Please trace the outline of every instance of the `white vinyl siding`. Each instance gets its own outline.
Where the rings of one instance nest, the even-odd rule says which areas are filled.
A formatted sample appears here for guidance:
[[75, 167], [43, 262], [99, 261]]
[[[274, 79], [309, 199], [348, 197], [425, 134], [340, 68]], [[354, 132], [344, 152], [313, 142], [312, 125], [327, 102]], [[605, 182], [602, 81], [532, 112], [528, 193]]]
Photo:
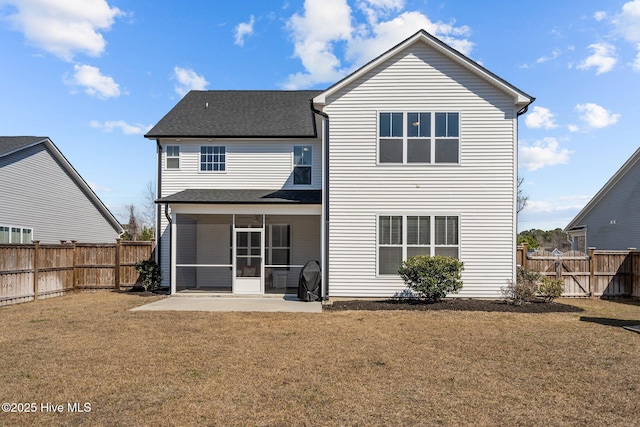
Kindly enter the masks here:
[[[464, 262], [463, 287], [458, 296], [473, 297], [500, 297], [500, 287], [514, 277], [515, 229], [515, 197], [517, 116], [513, 98], [474, 74], [423, 44], [418, 43], [397, 54], [356, 81], [327, 98], [324, 110], [331, 118], [330, 155], [330, 260], [329, 279], [331, 296], [389, 297], [404, 289], [403, 281], [397, 276], [377, 276], [377, 218], [382, 215], [419, 215], [445, 216], [454, 211], [459, 218], [459, 259]], [[386, 164], [382, 168], [378, 162], [378, 128], [379, 112], [432, 112], [431, 121], [435, 121], [434, 112], [459, 112], [459, 164], [439, 164], [435, 167], [426, 167], [422, 164]]]
[[[180, 144], [180, 170], [162, 170], [162, 197], [192, 188], [203, 189], [306, 189], [322, 189], [322, 155], [312, 155], [312, 178], [311, 185], [299, 186], [293, 184], [293, 145], [311, 146], [313, 153], [321, 153], [321, 142], [317, 139], [295, 141], [261, 140], [222, 140], [208, 145], [225, 145], [225, 149], [226, 173], [200, 173], [200, 147], [204, 145], [200, 139], [187, 140], [183, 139], [179, 142], [172, 141], [160, 142], [169, 145]], [[163, 157], [167, 151], [163, 149]]]

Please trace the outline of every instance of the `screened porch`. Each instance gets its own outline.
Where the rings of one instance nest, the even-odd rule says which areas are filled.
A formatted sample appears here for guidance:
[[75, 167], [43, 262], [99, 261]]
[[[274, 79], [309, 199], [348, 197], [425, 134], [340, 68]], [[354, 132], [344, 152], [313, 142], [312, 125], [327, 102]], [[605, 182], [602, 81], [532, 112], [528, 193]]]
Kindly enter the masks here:
[[300, 271], [307, 261], [320, 261], [321, 247], [321, 220], [319, 215], [211, 214], [190, 214], [178, 213], [175, 218], [175, 292], [207, 292], [245, 294], [283, 294], [296, 292]]

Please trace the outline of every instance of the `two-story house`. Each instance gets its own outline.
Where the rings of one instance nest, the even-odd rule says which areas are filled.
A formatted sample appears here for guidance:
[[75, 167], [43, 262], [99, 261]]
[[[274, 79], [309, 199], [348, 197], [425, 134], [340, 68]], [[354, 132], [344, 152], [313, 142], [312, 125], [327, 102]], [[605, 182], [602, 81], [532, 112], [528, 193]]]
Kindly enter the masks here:
[[295, 292], [301, 267], [309, 260], [319, 260], [323, 276], [323, 297], [389, 297], [405, 288], [397, 272], [403, 259], [418, 254], [455, 256], [464, 262], [462, 297], [498, 297], [502, 287], [515, 277], [517, 169], [517, 119], [535, 99], [422, 30], [327, 89], [320, 91], [191, 91], [145, 136], [157, 141], [159, 260], [172, 293], [197, 289], [244, 294]]

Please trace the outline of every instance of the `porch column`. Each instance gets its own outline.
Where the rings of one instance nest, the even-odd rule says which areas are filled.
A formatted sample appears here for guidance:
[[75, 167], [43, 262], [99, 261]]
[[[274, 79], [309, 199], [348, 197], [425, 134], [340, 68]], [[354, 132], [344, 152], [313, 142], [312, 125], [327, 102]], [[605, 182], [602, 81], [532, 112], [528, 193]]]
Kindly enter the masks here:
[[170, 226], [171, 227], [170, 234], [171, 241], [170, 268], [171, 273], [170, 274], [171, 278], [170, 287], [170, 294], [172, 295], [176, 293], [177, 286], [176, 285], [176, 257], [177, 249], [176, 251], [177, 241], [177, 237], [176, 235], [177, 231], [177, 227], [176, 220], [177, 216], [175, 213], [171, 213], [172, 220]]

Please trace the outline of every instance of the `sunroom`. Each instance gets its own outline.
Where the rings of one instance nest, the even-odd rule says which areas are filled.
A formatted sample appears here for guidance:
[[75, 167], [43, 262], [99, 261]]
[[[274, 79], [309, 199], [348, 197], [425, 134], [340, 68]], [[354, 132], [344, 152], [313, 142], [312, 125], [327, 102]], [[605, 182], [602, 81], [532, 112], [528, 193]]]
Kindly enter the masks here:
[[255, 295], [296, 293], [301, 269], [309, 261], [321, 261], [321, 191], [247, 190], [187, 190], [158, 200], [169, 205], [171, 223], [170, 278], [171, 293], [192, 293], [205, 292]]

